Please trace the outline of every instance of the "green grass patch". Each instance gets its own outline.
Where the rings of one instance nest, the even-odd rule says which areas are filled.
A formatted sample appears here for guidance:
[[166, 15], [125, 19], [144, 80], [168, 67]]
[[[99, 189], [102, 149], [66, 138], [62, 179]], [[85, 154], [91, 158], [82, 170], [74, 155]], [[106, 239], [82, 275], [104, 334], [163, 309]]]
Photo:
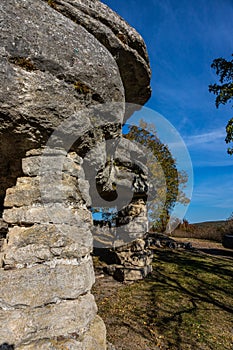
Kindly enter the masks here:
[[[172, 251], [163, 249], [156, 252], [153, 265], [154, 270], [151, 276], [140, 282], [131, 285], [119, 287], [110, 297], [104, 299], [99, 302], [99, 313], [106, 322], [110, 341], [121, 346], [123, 350], [132, 349], [157, 349], [184, 350], [188, 349], [203, 350], [211, 349], [216, 350], [233, 349], [233, 259], [214, 257], [186, 251]], [[127, 329], [127, 341], [122, 344], [122, 334], [126, 334]], [[130, 333], [132, 342], [130, 348]], [[139, 343], [138, 339], [144, 340]]]

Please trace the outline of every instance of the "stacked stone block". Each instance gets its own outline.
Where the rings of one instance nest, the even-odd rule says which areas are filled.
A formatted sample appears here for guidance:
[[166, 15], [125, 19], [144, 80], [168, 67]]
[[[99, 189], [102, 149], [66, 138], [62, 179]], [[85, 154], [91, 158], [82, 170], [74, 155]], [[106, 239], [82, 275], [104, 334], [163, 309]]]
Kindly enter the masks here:
[[148, 245], [147, 234], [143, 238], [139, 238], [130, 243], [120, 247], [118, 247], [111, 251], [113, 262], [114, 260], [118, 263], [109, 265], [106, 269], [108, 273], [112, 275], [117, 280], [123, 282], [131, 282], [143, 279], [150, 273], [152, 272], [152, 268], [153, 254]]
[[147, 201], [149, 182], [147, 165], [143, 147], [142, 149], [136, 144], [122, 137], [117, 140], [115, 147], [112, 152], [112, 161], [106, 162], [102, 170], [98, 172], [97, 183], [100, 192], [103, 197], [105, 191], [109, 197], [114, 194], [114, 190], [117, 194], [116, 205], [117, 213], [108, 221], [95, 221], [92, 229], [94, 240], [95, 253], [103, 258], [110, 266], [108, 270], [115, 278], [121, 281], [133, 281], [142, 279], [152, 271], [152, 252], [148, 249], [145, 236], [148, 231]]
[[88, 188], [83, 175], [81, 160], [75, 153], [66, 154], [64, 150], [49, 150], [45, 153], [41, 150], [33, 150], [28, 152], [22, 163], [24, 177], [19, 178], [15, 186], [7, 190], [4, 205], [3, 220], [9, 224], [8, 233], [1, 250], [0, 289], [0, 323], [5, 326], [0, 328], [0, 345], [4, 343], [13, 344], [16, 349], [76, 349], [89, 350], [94, 349], [103, 350], [107, 348], [105, 342], [106, 336], [103, 321], [96, 315], [97, 309], [91, 290], [94, 280], [94, 273], [91, 255], [93, 242], [90, 228], [92, 224], [91, 214], [87, 208], [88, 195], [84, 190]]
[[148, 247], [148, 241], [147, 236], [148, 226], [147, 209], [144, 201], [140, 199], [130, 204], [121, 211], [121, 216], [116, 219], [119, 226], [111, 227], [105, 223], [101, 223], [101, 225], [96, 221], [92, 229], [94, 240], [95, 253], [108, 263], [109, 265], [106, 269], [108, 273], [112, 275], [116, 279], [123, 282], [131, 282], [145, 278], [152, 270], [152, 265], [153, 255], [151, 251]]

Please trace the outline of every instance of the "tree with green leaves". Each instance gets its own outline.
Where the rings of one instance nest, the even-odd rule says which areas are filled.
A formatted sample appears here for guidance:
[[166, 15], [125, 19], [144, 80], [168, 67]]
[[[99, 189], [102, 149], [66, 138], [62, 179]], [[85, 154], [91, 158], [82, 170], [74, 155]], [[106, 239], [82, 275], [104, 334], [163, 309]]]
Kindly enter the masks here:
[[[209, 85], [209, 92], [213, 93], [217, 96], [215, 102], [217, 109], [221, 104], [224, 105], [229, 102], [229, 103], [233, 101], [233, 59], [228, 61], [223, 58], [219, 58], [214, 60], [211, 66], [216, 72], [219, 77], [219, 84], [213, 84]], [[228, 122], [226, 129], [226, 136], [225, 140], [227, 144], [233, 142], [233, 117]], [[231, 155], [233, 154], [233, 146], [228, 148], [227, 152]], [[233, 58], [233, 53], [232, 56]]]
[[132, 141], [141, 144], [151, 151], [157, 160], [157, 163], [152, 159], [148, 161], [147, 166], [151, 174], [156, 181], [156, 194], [155, 198], [149, 201], [149, 214], [150, 220], [153, 224], [152, 228], [156, 231], [165, 232], [168, 223], [170, 219], [171, 213], [174, 207], [177, 202], [187, 206], [190, 200], [186, 196], [184, 191], [183, 191], [186, 186], [188, 179], [187, 174], [183, 171], [177, 171], [176, 161], [172, 155], [167, 145], [164, 144], [159, 140], [154, 124], [147, 123], [143, 120], [141, 120], [139, 126], [128, 126], [128, 131], [122, 136]]

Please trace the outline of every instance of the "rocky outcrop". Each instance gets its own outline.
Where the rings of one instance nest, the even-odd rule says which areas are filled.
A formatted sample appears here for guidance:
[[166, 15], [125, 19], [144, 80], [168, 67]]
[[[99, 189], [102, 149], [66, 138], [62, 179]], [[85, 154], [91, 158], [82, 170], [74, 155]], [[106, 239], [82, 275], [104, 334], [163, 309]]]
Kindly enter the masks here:
[[[91, 104], [103, 103], [117, 101], [124, 101], [124, 90], [120, 74], [115, 60], [108, 50], [91, 34], [81, 25], [76, 23], [57, 12], [46, 3], [40, 0], [30, 0], [26, 2], [19, 0], [4, 0], [1, 6], [1, 37], [0, 70], [1, 85], [0, 90], [0, 152], [3, 156], [0, 162], [1, 178], [0, 196], [3, 200], [5, 190], [14, 184], [17, 177], [22, 175], [21, 160], [27, 150], [38, 147], [45, 143], [53, 130], [64, 120]], [[90, 127], [90, 119], [82, 117], [80, 125]]]
[[129, 28], [128, 24], [106, 5], [97, 0], [54, 0], [49, 2], [51, 7], [69, 18], [76, 23], [81, 25], [90, 33], [96, 37], [111, 53], [117, 62], [125, 90], [125, 96], [126, 102], [142, 105], [149, 99], [151, 93], [150, 84], [150, 77], [151, 73], [149, 65], [149, 61], [147, 51], [142, 37], [138, 34], [134, 28]]
[[[46, 142], [49, 134], [63, 120], [74, 114], [79, 110], [92, 104], [117, 101], [144, 104], [150, 96], [150, 70], [145, 45], [140, 35], [123, 20], [105, 5], [98, 1], [75, 0], [71, 1], [54, 1], [30, 0], [26, 3], [19, 0], [4, 0], [1, 9], [1, 33], [0, 70], [1, 85], [0, 90], [0, 133], [1, 137], [0, 150], [2, 155], [0, 163], [1, 177], [0, 198], [2, 203], [6, 188], [10, 187], [15, 183], [16, 177], [22, 175], [20, 159], [24, 156], [27, 150], [37, 147]], [[22, 19], [17, 22], [15, 18]]]
[[[98, 0], [45, 1], [41, 0], [3, 0], [0, 7], [1, 38], [0, 61], [0, 212], [4, 218], [0, 223], [0, 318], [1, 322], [0, 337], [0, 347], [7, 344], [16, 349], [59, 349], [106, 350], [106, 331], [103, 322], [97, 315], [97, 309], [91, 290], [94, 280], [91, 252], [93, 247], [91, 206], [95, 203], [90, 179], [85, 171], [92, 168], [100, 172], [107, 167], [107, 147], [98, 149], [97, 145], [106, 140], [119, 138], [124, 117], [124, 102], [145, 103], [150, 95], [150, 70], [145, 46], [142, 39], [126, 22]], [[109, 196], [105, 180], [100, 185], [99, 191]], [[46, 147], [55, 129], [52, 146]], [[127, 263], [122, 250], [122, 264]], [[135, 236], [135, 223], [130, 232]], [[102, 163], [102, 169], [97, 161], [98, 157]], [[121, 103], [114, 109], [115, 102]]]

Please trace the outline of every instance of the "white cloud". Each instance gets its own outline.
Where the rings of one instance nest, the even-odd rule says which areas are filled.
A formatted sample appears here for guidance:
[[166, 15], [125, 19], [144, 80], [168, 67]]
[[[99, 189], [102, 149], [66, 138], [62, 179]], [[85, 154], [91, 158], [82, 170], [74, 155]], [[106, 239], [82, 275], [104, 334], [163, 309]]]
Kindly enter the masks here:
[[229, 180], [226, 175], [224, 180], [220, 178], [216, 180], [217, 179], [212, 179], [207, 182], [201, 184], [194, 189], [193, 195], [192, 202], [201, 205], [209, 205], [210, 207], [221, 208], [229, 208], [229, 210], [233, 210], [233, 205], [232, 198], [233, 194], [232, 187], [232, 183], [231, 179]]
[[186, 145], [190, 147], [198, 145], [200, 146], [201, 145], [212, 143], [217, 143], [220, 139], [221, 141], [221, 145], [226, 135], [224, 128], [222, 128], [210, 132], [196, 135], [191, 135], [187, 137], [184, 138], [185, 140]]
[[226, 134], [224, 128], [219, 129], [215, 130], [205, 133], [194, 135], [186, 136], [184, 139], [190, 153], [191, 159], [194, 167], [218, 167], [231, 166], [233, 165], [232, 160], [233, 160], [231, 156], [227, 154], [227, 146], [224, 141]]
[[227, 146], [224, 141], [226, 133], [224, 129], [218, 129], [210, 132], [197, 135], [188, 136], [184, 139], [188, 148], [192, 161], [194, 167], [218, 167], [231, 166], [233, 165], [232, 161], [232, 157], [227, 153]]

